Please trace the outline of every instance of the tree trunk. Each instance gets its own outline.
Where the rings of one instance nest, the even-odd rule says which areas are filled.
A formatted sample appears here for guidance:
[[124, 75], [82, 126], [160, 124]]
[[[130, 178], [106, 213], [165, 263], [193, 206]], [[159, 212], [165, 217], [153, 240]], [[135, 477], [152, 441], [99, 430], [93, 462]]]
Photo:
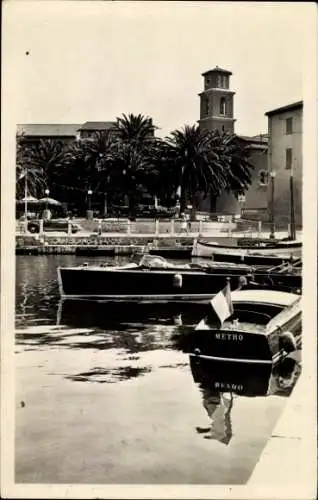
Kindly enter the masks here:
[[190, 219], [191, 217], [191, 221], [195, 221], [196, 219], [196, 196], [197, 195], [193, 194], [191, 200], [191, 206], [192, 204]]
[[129, 205], [129, 216], [130, 220], [135, 220], [136, 216], [135, 203], [135, 199], [134, 194], [130, 193], [129, 196], [128, 207]]

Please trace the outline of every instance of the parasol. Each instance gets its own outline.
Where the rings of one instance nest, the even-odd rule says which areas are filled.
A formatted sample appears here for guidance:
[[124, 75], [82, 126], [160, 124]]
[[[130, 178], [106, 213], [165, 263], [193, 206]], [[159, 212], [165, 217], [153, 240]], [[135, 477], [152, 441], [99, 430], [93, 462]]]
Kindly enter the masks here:
[[46, 197], [38, 200], [38, 204], [42, 204], [54, 206], [58, 206], [62, 205], [62, 203], [52, 198]]

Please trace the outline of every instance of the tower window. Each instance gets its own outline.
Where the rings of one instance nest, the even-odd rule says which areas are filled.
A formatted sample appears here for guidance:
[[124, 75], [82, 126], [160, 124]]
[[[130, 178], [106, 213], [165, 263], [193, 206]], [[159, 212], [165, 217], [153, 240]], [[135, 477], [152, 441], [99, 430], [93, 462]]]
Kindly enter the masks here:
[[293, 133], [293, 121], [292, 117], [285, 119], [286, 129], [286, 134], [289, 135]]
[[226, 101], [224, 97], [221, 97], [220, 102], [220, 113], [221, 115], [225, 115], [226, 113]]
[[223, 88], [225, 88], [227, 87], [227, 77], [225, 76], [223, 76], [223, 86], [222, 84]]
[[217, 78], [217, 87], [220, 88], [222, 87], [222, 79], [220, 75], [218, 75]]
[[207, 97], [204, 102], [204, 111], [206, 115], [209, 115], [209, 100]]
[[287, 170], [291, 170], [292, 166], [292, 148], [287, 148], [285, 153], [286, 157], [285, 167]]

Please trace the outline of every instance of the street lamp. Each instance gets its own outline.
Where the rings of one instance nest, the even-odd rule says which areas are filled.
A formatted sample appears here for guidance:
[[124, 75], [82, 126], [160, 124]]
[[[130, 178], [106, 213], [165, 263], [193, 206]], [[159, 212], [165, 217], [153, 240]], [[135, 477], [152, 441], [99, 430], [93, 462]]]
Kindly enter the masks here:
[[291, 166], [290, 171], [290, 236], [291, 240], [295, 240], [296, 239], [295, 220], [294, 199], [293, 175], [293, 166]]
[[272, 170], [270, 173], [271, 181], [271, 227], [270, 238], [273, 239], [275, 238], [275, 225], [274, 206], [274, 202], [275, 186], [275, 182], [276, 172]]
[[90, 188], [87, 192], [88, 196], [88, 211], [91, 211], [91, 201], [92, 191]]
[[238, 200], [240, 208], [240, 218], [242, 218], [243, 211], [243, 207], [246, 200], [246, 198], [244, 194], [240, 194], [239, 196], [238, 194]]
[[48, 211], [48, 197], [50, 193], [49, 189], [47, 189], [49, 188], [45, 189], [46, 201], [46, 211]]

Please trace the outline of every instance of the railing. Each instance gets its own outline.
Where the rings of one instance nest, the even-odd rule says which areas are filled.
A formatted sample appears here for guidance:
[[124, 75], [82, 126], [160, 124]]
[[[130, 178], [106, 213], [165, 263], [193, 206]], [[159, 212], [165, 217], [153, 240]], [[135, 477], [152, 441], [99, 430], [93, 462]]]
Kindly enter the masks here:
[[[232, 237], [265, 238], [269, 237], [273, 228], [270, 223], [260, 221], [240, 219], [233, 222], [223, 220], [209, 221], [204, 220], [194, 221], [184, 221], [179, 219], [155, 220], [154, 219], [131, 221], [127, 219], [94, 219], [92, 220], [80, 219], [68, 221], [63, 228], [49, 229], [55, 232], [62, 231], [72, 236], [72, 224], [76, 223], [81, 226], [80, 234], [86, 233], [99, 235], [104, 234], [133, 235], [146, 235], [159, 237], [168, 236], [196, 236], [200, 234], [208, 236], [222, 237], [223, 236]], [[17, 221], [16, 229], [17, 233], [28, 233], [25, 221]], [[288, 229], [285, 225], [283, 232], [280, 228], [273, 227], [279, 238], [288, 236]], [[47, 233], [43, 220], [38, 220], [37, 223], [39, 227], [38, 233], [43, 235]]]

